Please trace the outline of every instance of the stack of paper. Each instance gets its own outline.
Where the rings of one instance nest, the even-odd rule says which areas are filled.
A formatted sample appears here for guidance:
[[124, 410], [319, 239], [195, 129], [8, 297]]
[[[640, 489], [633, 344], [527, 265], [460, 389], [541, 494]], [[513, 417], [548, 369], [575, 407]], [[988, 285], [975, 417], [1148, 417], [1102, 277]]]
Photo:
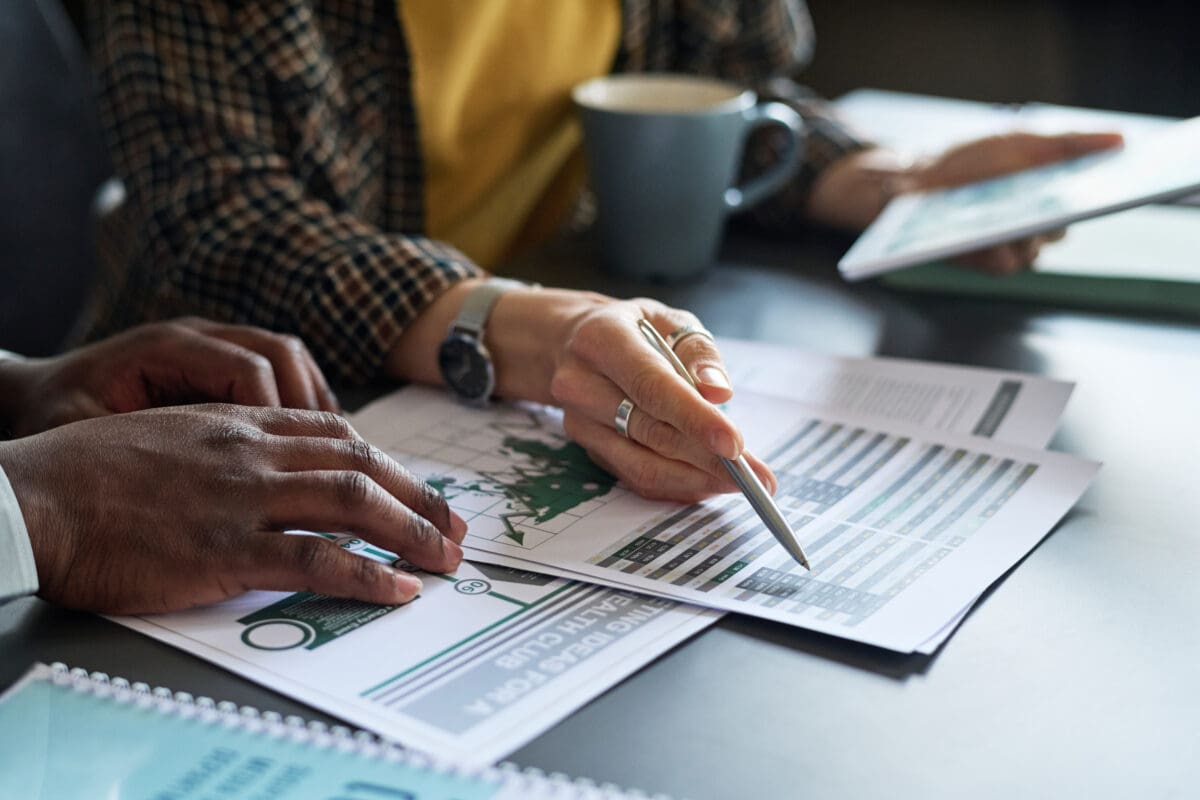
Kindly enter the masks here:
[[471, 557], [486, 561], [501, 555], [534, 569], [778, 621], [904, 652], [936, 648], [977, 595], [1030, 550], [1076, 502], [1098, 467], [1092, 462], [1040, 449], [1055, 426], [1071, 387], [1024, 375], [888, 361], [820, 359], [785, 350], [728, 341], [722, 344], [740, 390], [727, 411], [781, 480], [776, 500], [796, 530], [814, 566], [811, 573], [793, 563], [737, 493], [688, 507], [642, 500], [599, 472], [561, 432], [554, 411], [512, 405], [481, 412], [453, 403], [440, 391], [413, 387], [375, 403], [355, 418], [359, 432], [435, 484], [471, 526], [466, 543]]
[[[253, 593], [211, 608], [119, 621], [359, 725], [440, 756], [471, 764], [490, 764], [653, 658], [713, 622], [724, 611], [735, 611], [904, 652], [930, 652], [944, 641], [980, 593], [1033, 547], [1076, 502], [1098, 467], [1092, 462], [1044, 450], [1072, 390], [1069, 384], [1022, 374], [892, 360], [836, 358], [746, 342], [722, 341], [721, 346], [739, 393], [727, 410], [781, 480], [777, 500], [801, 538], [814, 567], [809, 573], [792, 562], [736, 493], [690, 507], [643, 500], [616, 483], [562, 433], [558, 411], [531, 405], [499, 405], [486, 410], [463, 407], [441, 391], [413, 386], [379, 400], [352, 418], [360, 433], [438, 488], [469, 524], [468, 562], [453, 576], [427, 575], [423, 595], [405, 608], [384, 608], [304, 594]], [[367, 557], [391, 561], [395, 556], [351, 536], [326, 536]]]

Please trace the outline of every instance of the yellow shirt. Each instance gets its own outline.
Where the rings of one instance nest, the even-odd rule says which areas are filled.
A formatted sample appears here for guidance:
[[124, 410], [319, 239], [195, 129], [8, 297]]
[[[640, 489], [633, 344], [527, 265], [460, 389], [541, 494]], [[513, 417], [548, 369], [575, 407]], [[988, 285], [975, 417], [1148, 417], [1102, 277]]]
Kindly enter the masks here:
[[582, 182], [581, 133], [571, 107], [570, 90], [577, 83], [609, 72], [620, 38], [620, 10], [618, 0], [398, 0], [400, 19], [412, 57], [414, 94], [425, 173], [427, 235], [453, 244], [486, 268], [493, 266], [519, 247], [545, 237], [560, 224]]

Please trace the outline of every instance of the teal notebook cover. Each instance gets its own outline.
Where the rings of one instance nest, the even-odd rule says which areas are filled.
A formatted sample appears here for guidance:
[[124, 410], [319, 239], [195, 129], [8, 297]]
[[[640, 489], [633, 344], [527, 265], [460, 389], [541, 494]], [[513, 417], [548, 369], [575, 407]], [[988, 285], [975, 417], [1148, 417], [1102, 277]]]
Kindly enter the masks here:
[[588, 796], [583, 787], [507, 770], [461, 773], [434, 767], [413, 756], [348, 733], [290, 722], [274, 717], [159, 690], [151, 692], [39, 665], [0, 699], [0, 798], [7, 800], [373, 800], [485, 800], [491, 798]]

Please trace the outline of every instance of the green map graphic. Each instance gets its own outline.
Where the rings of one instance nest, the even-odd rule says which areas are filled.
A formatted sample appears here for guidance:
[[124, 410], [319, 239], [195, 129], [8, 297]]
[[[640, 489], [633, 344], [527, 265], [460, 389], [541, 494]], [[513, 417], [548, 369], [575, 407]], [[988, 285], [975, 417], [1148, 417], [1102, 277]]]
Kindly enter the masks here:
[[497, 454], [512, 464], [502, 470], [479, 471], [475, 479], [461, 481], [451, 476], [430, 476], [426, 480], [451, 503], [457, 497], [469, 493], [501, 497], [508, 502], [510, 511], [499, 515], [508, 537], [519, 544], [525, 543], [520, 523], [542, 524], [591, 500], [607, 495], [617, 480], [593, 463], [582, 448], [561, 436], [545, 431], [537, 418], [531, 415], [528, 426], [499, 423], [489, 426], [501, 436]]

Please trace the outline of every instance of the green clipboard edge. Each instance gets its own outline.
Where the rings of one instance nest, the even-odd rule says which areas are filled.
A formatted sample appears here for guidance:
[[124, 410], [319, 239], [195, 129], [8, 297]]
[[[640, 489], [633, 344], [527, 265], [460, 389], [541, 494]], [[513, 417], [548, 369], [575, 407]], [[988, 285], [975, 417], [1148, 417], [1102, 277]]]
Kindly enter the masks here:
[[993, 277], [944, 263], [931, 263], [889, 273], [877, 279], [880, 285], [904, 291], [962, 295], [1078, 308], [1147, 312], [1200, 317], [1200, 283], [1133, 278], [1094, 277], [1053, 273], [1026, 272], [1006, 277]]

